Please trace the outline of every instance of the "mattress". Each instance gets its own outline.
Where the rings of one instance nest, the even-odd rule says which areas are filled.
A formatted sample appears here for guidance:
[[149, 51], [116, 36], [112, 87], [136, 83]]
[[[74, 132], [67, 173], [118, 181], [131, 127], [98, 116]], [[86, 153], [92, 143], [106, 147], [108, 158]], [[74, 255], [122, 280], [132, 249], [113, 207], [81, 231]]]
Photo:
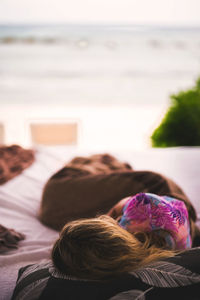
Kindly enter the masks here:
[[[9, 228], [14, 228], [15, 230], [25, 234], [26, 238], [19, 243], [19, 248], [8, 252], [0, 256], [0, 300], [7, 300], [11, 298], [16, 281], [19, 268], [26, 265], [44, 260], [49, 258], [52, 246], [58, 236], [57, 232], [45, 226], [37, 219], [37, 215], [44, 185], [50, 176], [59, 169], [72, 158], [78, 155], [88, 155], [105, 152], [78, 150], [74, 147], [65, 147], [40, 147], [36, 148], [36, 158], [34, 163], [21, 174], [0, 187], [0, 223]], [[181, 186], [192, 202], [197, 211], [199, 220], [200, 220], [200, 203], [199, 199], [200, 191], [200, 147], [188, 148], [183, 148], [157, 149], [151, 149], [138, 152], [136, 151], [125, 151], [120, 153], [113, 151], [109, 153], [115, 156], [119, 159], [130, 163], [135, 170], [149, 170], [159, 172], [169, 177]]]

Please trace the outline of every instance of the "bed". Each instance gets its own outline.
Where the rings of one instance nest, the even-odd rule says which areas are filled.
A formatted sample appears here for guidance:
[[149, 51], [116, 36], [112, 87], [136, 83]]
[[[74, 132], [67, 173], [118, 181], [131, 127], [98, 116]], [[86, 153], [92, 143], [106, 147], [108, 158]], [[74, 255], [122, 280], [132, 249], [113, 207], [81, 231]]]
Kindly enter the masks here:
[[[82, 151], [78, 150], [74, 147], [65, 147], [37, 147], [35, 162], [21, 174], [4, 184], [0, 186], [0, 215], [1, 219], [0, 223], [9, 228], [13, 228], [16, 230], [25, 234], [26, 238], [19, 243], [19, 248], [8, 252], [0, 256], [0, 300], [7, 300], [11, 298], [17, 277], [19, 268], [48, 258], [51, 250], [52, 245], [58, 235], [57, 232], [41, 224], [37, 218], [37, 214], [41, 198], [42, 191], [47, 179], [65, 163], [75, 156], [80, 155], [87, 155], [97, 153], [97, 151]], [[198, 220], [200, 220], [200, 203], [199, 199], [200, 191], [200, 147], [189, 148], [185, 147], [183, 148], [159, 149], [151, 149], [139, 152], [135, 151], [126, 151], [118, 153], [114, 151], [109, 152], [120, 160], [126, 161], [132, 165], [135, 170], [150, 170], [160, 172], [174, 180], [181, 186], [192, 202], [196, 209], [198, 216]]]

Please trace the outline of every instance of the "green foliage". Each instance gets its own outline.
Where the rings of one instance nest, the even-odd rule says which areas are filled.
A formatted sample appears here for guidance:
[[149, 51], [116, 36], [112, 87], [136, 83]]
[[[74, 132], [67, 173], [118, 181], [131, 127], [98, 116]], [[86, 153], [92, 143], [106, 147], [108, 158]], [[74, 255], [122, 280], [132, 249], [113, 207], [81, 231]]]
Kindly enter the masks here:
[[176, 95], [171, 95], [171, 105], [169, 108], [160, 125], [156, 128], [151, 137], [153, 147], [164, 147], [187, 146], [200, 146], [200, 78], [196, 81], [196, 85], [194, 88], [187, 91], [181, 91]]

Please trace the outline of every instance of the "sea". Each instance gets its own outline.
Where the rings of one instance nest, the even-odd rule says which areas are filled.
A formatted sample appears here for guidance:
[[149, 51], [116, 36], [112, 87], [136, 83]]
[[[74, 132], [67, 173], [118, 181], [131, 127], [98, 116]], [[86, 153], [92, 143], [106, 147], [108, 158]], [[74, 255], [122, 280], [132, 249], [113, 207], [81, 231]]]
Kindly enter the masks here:
[[109, 150], [140, 149], [151, 147], [150, 137], [153, 131], [160, 123], [170, 104], [170, 95], [193, 87], [196, 79], [200, 76], [200, 27], [180, 27], [128, 24], [126, 25], [114, 24], [25, 24], [0, 24], [0, 122], [3, 127], [2, 142], [7, 143], [19, 143], [27, 146], [31, 146], [31, 138], [29, 132], [29, 124], [38, 120], [47, 121], [77, 121], [79, 125], [79, 137], [77, 147], [109, 151]]

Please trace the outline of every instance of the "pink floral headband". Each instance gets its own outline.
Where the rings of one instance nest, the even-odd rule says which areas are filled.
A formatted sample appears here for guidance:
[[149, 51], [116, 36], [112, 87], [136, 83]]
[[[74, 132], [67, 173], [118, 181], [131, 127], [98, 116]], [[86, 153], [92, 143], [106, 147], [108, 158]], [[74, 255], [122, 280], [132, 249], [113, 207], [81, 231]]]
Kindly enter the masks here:
[[169, 233], [165, 237], [166, 242], [168, 246], [172, 249], [184, 249], [191, 248], [190, 224], [188, 218], [188, 212], [184, 202], [167, 196], [159, 196], [154, 194], [146, 193], [140, 193], [129, 198], [124, 206], [123, 210], [123, 214], [121, 220], [119, 221], [119, 225], [128, 231], [132, 233], [137, 232], [149, 232], [154, 231], [159, 235], [159, 231], [164, 230]]

